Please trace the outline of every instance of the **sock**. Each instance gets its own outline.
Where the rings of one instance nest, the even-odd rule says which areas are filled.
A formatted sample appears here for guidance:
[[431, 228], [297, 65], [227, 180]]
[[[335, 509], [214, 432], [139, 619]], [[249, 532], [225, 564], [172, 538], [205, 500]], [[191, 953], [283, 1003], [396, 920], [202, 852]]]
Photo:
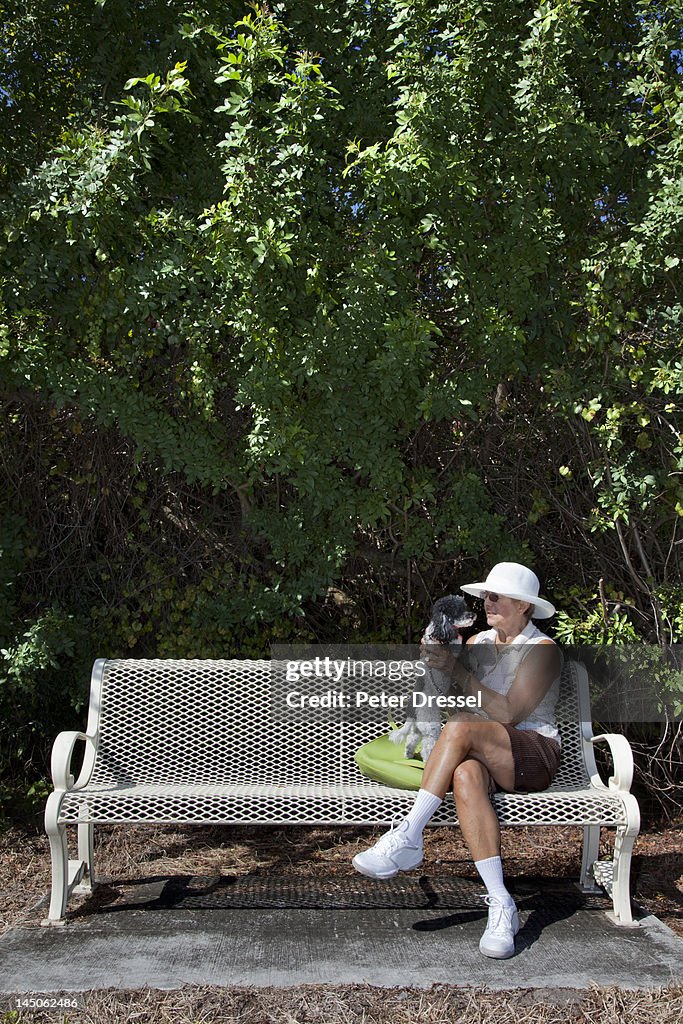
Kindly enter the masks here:
[[503, 880], [502, 861], [500, 855], [486, 859], [475, 861], [475, 866], [480, 875], [489, 894], [500, 898], [505, 902], [515, 902], [506, 888]]
[[420, 841], [424, 827], [434, 814], [442, 802], [441, 798], [424, 789], [419, 789], [413, 808], [404, 820], [407, 824], [407, 832], [412, 841]]

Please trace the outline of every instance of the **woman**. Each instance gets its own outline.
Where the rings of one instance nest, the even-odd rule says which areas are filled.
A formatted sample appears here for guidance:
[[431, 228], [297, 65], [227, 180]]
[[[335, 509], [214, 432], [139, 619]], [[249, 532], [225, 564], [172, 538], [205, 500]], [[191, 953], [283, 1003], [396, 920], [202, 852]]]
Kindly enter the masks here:
[[459, 713], [448, 720], [424, 767], [422, 784], [411, 812], [368, 850], [353, 857], [354, 868], [367, 876], [383, 879], [419, 866], [423, 858], [422, 831], [452, 786], [461, 830], [487, 891], [488, 924], [480, 943], [481, 953], [503, 959], [514, 955], [514, 937], [520, 926], [515, 904], [504, 884], [500, 851], [500, 827], [489, 796], [498, 788], [510, 792], [530, 792], [546, 789], [560, 765], [560, 738], [554, 719], [561, 665], [560, 649], [531, 622], [532, 617], [546, 619], [555, 613], [553, 605], [539, 597], [539, 580], [530, 569], [517, 563], [504, 562], [495, 565], [484, 582], [461, 586], [463, 592], [483, 598], [489, 629], [468, 640], [468, 659], [471, 671], [447, 647], [423, 646], [422, 657], [430, 667], [448, 674], [465, 695], [481, 693], [482, 714]]

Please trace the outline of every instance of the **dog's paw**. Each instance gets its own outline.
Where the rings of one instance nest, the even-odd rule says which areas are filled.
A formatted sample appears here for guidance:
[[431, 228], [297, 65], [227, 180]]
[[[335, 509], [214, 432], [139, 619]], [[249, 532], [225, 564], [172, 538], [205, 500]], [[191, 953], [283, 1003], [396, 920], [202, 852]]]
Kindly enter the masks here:
[[392, 730], [389, 734], [389, 739], [394, 743], [399, 744], [404, 742], [412, 729], [415, 727], [415, 723], [408, 719], [403, 726], [397, 729]]
[[390, 740], [397, 744], [405, 744], [405, 757], [410, 759], [414, 757], [416, 749], [422, 737], [414, 719], [408, 719], [400, 729], [394, 730], [389, 734]]
[[431, 753], [436, 741], [429, 737], [424, 737], [421, 744], [420, 753], [423, 762], [426, 763]]
[[424, 763], [426, 763], [441, 733], [441, 724], [436, 722], [426, 721], [417, 721], [417, 728], [421, 737], [421, 743], [420, 754]]
[[417, 729], [413, 729], [406, 740], [405, 747], [405, 756], [407, 759], [411, 759], [415, 758], [418, 745], [419, 745], [422, 739], [421, 735]]

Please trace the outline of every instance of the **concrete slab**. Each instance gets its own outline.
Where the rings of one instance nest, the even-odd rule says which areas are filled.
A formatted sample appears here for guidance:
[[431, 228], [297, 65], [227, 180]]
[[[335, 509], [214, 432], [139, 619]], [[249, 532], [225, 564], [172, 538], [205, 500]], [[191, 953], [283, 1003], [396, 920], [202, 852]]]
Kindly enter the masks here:
[[13, 994], [91, 991], [98, 988], [169, 989], [188, 984], [230, 986], [291, 986], [314, 983], [428, 987], [439, 984], [505, 989], [518, 988], [586, 988], [593, 984], [643, 989], [683, 982], [683, 941], [654, 917], [644, 915], [633, 930], [617, 926], [606, 914], [610, 904], [603, 894], [582, 894], [573, 884], [539, 879], [520, 882], [514, 890], [522, 924], [514, 958], [502, 962], [480, 956], [477, 943], [485, 926], [486, 912], [477, 882], [456, 878], [405, 876], [381, 883], [357, 876], [307, 879], [287, 877], [207, 878], [181, 876], [103, 886], [79, 908], [65, 928], [19, 927], [0, 937], [0, 992]]

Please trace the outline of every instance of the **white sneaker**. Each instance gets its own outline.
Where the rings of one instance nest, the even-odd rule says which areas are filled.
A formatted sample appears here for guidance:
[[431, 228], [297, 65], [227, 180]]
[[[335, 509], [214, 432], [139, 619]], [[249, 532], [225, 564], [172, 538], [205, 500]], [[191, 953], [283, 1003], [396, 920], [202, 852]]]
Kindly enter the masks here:
[[358, 854], [353, 858], [352, 863], [357, 871], [369, 877], [382, 880], [393, 877], [400, 871], [407, 871], [419, 866], [423, 859], [423, 845], [421, 836], [417, 842], [408, 837], [408, 823], [404, 820], [396, 827], [387, 832], [368, 850]]
[[515, 951], [514, 937], [518, 932], [520, 927], [518, 913], [514, 904], [491, 895], [487, 895], [483, 897], [489, 908], [488, 924], [479, 944], [480, 953], [491, 958], [504, 959], [513, 956]]

